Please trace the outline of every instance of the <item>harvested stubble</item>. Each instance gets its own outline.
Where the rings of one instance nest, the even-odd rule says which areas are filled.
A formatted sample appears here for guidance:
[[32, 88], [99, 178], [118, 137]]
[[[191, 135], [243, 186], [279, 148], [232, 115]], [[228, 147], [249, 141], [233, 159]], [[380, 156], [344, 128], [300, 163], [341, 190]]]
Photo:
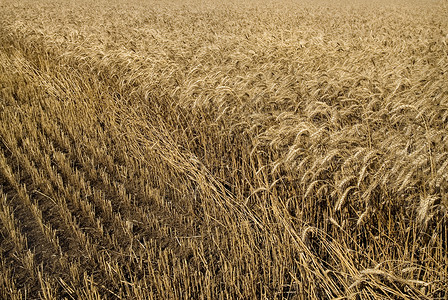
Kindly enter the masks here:
[[243, 3], [227, 0], [220, 4], [204, 1], [108, 1], [4, 0], [0, 5], [0, 275], [0, 297], [7, 299], [252, 299], [389, 299], [443, 299], [448, 297], [447, 211], [448, 203], [448, 9], [444, 1], [363, 2], [351, 0], [335, 2], [253, 1]]

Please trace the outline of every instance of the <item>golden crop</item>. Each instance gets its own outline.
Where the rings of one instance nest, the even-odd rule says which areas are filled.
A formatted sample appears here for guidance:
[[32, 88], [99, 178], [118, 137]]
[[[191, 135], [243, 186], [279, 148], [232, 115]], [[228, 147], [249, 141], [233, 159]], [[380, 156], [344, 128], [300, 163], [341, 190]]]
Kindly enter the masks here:
[[448, 295], [448, 9], [446, 1], [264, 1], [183, 1], [123, 0], [111, 1], [3, 0], [0, 7], [0, 299], [445, 299]]

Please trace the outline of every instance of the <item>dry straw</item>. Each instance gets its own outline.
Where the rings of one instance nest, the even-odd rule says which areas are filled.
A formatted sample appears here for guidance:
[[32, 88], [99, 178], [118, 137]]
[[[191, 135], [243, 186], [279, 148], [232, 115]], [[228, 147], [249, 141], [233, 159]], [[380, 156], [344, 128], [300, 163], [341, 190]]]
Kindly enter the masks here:
[[365, 3], [350, 0], [333, 2], [253, 1], [242, 3], [232, 1], [101, 1], [79, 0], [68, 3], [53, 1], [5, 0], [0, 7], [0, 298], [9, 299], [446, 299], [448, 287], [447, 220], [448, 195], [448, 71], [446, 3], [438, 1], [401, 1]]

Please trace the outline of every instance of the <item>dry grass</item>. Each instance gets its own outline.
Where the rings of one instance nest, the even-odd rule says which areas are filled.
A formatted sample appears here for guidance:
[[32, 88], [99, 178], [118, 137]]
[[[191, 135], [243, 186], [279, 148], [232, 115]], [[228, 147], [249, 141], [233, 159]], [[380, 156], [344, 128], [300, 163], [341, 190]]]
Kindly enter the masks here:
[[108, 1], [4, 0], [0, 8], [0, 298], [9, 299], [397, 299], [446, 299], [448, 295], [448, 9], [446, 1], [419, 1], [368, 2], [350, 0], [334, 2], [252, 1], [241, 3], [234, 1]]

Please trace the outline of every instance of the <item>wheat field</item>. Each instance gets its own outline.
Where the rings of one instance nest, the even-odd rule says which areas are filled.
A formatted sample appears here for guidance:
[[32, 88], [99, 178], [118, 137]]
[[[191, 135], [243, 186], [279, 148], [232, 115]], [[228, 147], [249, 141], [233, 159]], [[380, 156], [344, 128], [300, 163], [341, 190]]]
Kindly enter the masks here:
[[0, 299], [448, 299], [448, 2], [435, 0], [394, 1], [198, 0], [98, 0], [1, 0], [0, 11]]

